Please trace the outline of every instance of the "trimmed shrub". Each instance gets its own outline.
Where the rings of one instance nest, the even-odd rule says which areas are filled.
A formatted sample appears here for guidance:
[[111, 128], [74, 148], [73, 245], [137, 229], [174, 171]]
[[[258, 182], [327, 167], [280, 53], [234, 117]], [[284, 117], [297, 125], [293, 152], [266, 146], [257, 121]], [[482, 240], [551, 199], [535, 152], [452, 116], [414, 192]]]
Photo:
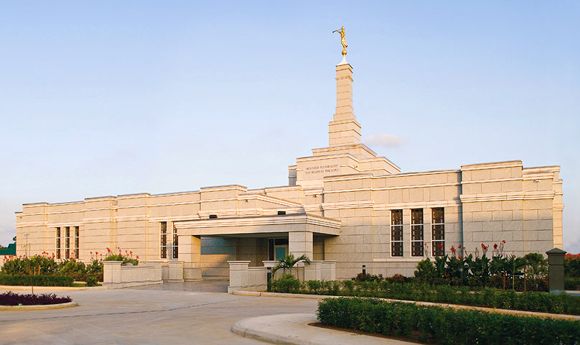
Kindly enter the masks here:
[[519, 292], [489, 288], [474, 290], [464, 286], [435, 285], [412, 283], [393, 282], [389, 280], [375, 281], [363, 281], [347, 280], [342, 282], [324, 281], [310, 281], [302, 285], [298, 282], [293, 282], [292, 289], [287, 286], [291, 283], [286, 282], [272, 285], [272, 292], [286, 292], [326, 295], [384, 298], [403, 300], [420, 301], [488, 307], [515, 310], [520, 310], [564, 314], [580, 315], [580, 298], [564, 294], [556, 295], [545, 292]]
[[10, 306], [25, 305], [45, 305], [67, 303], [73, 300], [69, 297], [60, 297], [53, 294], [42, 294], [38, 295], [32, 294], [18, 294], [11, 292], [7, 292], [0, 295], [0, 305]]
[[580, 321], [559, 320], [507, 315], [467, 310], [456, 310], [448, 308], [415, 305], [407, 303], [391, 303], [373, 299], [343, 298], [321, 300], [317, 311], [319, 321], [326, 325], [389, 336], [395, 336], [432, 344], [578, 344], [580, 340]]
[[288, 293], [292, 293], [300, 291], [301, 284], [299, 280], [294, 277], [290, 274], [285, 274], [280, 278], [272, 282], [272, 291], [279, 292]]
[[70, 277], [77, 281], [85, 281], [87, 278], [87, 273], [86, 266], [83, 262], [72, 259], [68, 259], [59, 263], [58, 272], [57, 274], [60, 275]]
[[89, 275], [88, 277], [87, 275], [86, 282], [87, 286], [90, 287], [97, 286], [98, 284], [98, 278], [94, 275]]
[[46, 275], [12, 275], [0, 274], [0, 285], [30, 286], [72, 286], [74, 279], [71, 277], [62, 276]]

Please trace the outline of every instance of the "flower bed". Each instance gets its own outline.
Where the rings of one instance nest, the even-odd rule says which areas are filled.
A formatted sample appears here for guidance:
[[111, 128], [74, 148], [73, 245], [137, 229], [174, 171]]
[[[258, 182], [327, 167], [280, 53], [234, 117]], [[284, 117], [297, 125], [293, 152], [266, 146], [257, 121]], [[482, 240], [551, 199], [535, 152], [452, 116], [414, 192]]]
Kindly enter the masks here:
[[271, 291], [276, 292], [344, 296], [383, 298], [453, 304], [487, 307], [515, 310], [543, 312], [562, 314], [580, 315], [580, 298], [563, 294], [559, 295], [554, 295], [544, 292], [524, 292], [520, 293], [513, 291], [488, 288], [477, 290], [471, 290], [467, 287], [456, 287], [444, 285], [433, 285], [414, 283], [399, 283], [386, 280], [380, 281], [314, 281], [300, 282], [289, 276], [285, 276], [284, 278], [273, 282]]
[[73, 300], [69, 297], [60, 297], [53, 294], [42, 294], [38, 295], [34, 294], [18, 294], [11, 292], [7, 292], [0, 295], [0, 305], [7, 306], [30, 305], [49, 305], [67, 303]]
[[580, 340], [580, 321], [559, 320], [497, 314], [466, 310], [459, 310], [437, 307], [418, 306], [413, 304], [397, 303], [390, 303], [372, 299], [346, 298], [338, 298], [321, 300], [318, 309], [318, 318], [322, 324], [343, 328], [389, 336], [395, 336], [433, 344], [577, 344]]

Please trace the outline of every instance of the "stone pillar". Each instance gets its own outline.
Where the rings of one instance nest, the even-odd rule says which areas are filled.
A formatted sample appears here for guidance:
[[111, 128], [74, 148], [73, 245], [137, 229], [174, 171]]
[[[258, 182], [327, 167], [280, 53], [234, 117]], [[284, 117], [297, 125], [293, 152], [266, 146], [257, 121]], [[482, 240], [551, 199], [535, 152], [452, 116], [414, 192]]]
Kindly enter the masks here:
[[103, 261], [103, 276], [104, 274], [103, 285], [106, 286], [111, 286], [115, 284], [121, 284], [121, 271], [122, 261]]
[[196, 281], [202, 279], [201, 264], [201, 237], [188, 235], [180, 235], [179, 238], [178, 248], [179, 252], [179, 260], [183, 262], [183, 279], [186, 281]]
[[228, 261], [229, 267], [229, 280], [228, 293], [238, 290], [240, 290], [247, 286], [248, 282], [247, 283], [248, 270], [250, 261]]
[[305, 255], [312, 260], [313, 256], [313, 233], [306, 231], [297, 231], [295, 232], [289, 232], [289, 253], [297, 257]]
[[201, 260], [201, 238], [198, 236], [184, 235], [180, 235], [178, 244], [179, 248], [179, 258], [186, 263], [191, 263], [195, 267], [199, 267]]
[[549, 289], [551, 293], [557, 294], [561, 293], [565, 290], [564, 283], [564, 256], [567, 252], [558, 248], [554, 248], [546, 252], [548, 256], [549, 285]]
[[171, 261], [169, 262], [168, 263], [168, 281], [171, 282], [183, 282], [184, 280], [184, 266], [183, 262], [177, 261]]
[[352, 99], [352, 91], [353, 73], [352, 66], [347, 63], [342, 63], [336, 66], [336, 111], [331, 122], [329, 124], [329, 147], [338, 146], [360, 144], [361, 140], [361, 126], [356, 120], [353, 110]]

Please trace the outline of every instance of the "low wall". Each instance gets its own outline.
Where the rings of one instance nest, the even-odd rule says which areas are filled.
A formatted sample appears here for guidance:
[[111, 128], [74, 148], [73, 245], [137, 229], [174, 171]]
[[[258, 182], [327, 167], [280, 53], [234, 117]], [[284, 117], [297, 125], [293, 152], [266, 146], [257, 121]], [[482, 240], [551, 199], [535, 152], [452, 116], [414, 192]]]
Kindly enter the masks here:
[[336, 280], [336, 261], [325, 260], [325, 261], [318, 260], [314, 260], [308, 265], [304, 265], [304, 281], [313, 280], [322, 280], [327, 281]]
[[228, 293], [239, 290], [254, 291], [265, 291], [267, 288], [267, 271], [266, 267], [249, 267], [250, 261], [228, 261], [230, 274], [230, 279], [228, 289]]
[[135, 286], [158, 284], [163, 283], [162, 274], [162, 267], [160, 262], [151, 262], [147, 263], [143, 262], [136, 266], [130, 265], [123, 266], [121, 261], [104, 261], [104, 277], [103, 286], [107, 288], [121, 288]]
[[[254, 267], [249, 267], [250, 261], [228, 261], [230, 268], [230, 284], [228, 288], [229, 293], [242, 290], [247, 291], [265, 291], [267, 288], [267, 277], [268, 269], [271, 269], [278, 263], [274, 261], [264, 261], [264, 266]], [[301, 281], [314, 280], [326, 280], [324, 281], [336, 280], [336, 261], [331, 261], [313, 260], [310, 265], [300, 263], [295, 267], [288, 271], [286, 271]], [[278, 270], [274, 275], [274, 279], [280, 278], [283, 274], [282, 270]]]

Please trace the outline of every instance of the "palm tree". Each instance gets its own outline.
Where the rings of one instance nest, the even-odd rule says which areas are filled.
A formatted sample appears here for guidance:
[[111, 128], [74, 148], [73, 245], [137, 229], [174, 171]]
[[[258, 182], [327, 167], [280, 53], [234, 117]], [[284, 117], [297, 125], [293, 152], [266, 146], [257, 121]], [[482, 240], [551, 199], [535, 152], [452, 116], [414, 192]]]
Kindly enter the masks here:
[[284, 274], [286, 274], [286, 270], [291, 270], [297, 263], [302, 262], [307, 263], [305, 264], [310, 264], [310, 259], [305, 255], [301, 255], [300, 257], [296, 258], [295, 258], [293, 254], [289, 254], [284, 258], [279, 260], [278, 264], [277, 265], [273, 267], [273, 273], [274, 273], [280, 269], [282, 269]]

